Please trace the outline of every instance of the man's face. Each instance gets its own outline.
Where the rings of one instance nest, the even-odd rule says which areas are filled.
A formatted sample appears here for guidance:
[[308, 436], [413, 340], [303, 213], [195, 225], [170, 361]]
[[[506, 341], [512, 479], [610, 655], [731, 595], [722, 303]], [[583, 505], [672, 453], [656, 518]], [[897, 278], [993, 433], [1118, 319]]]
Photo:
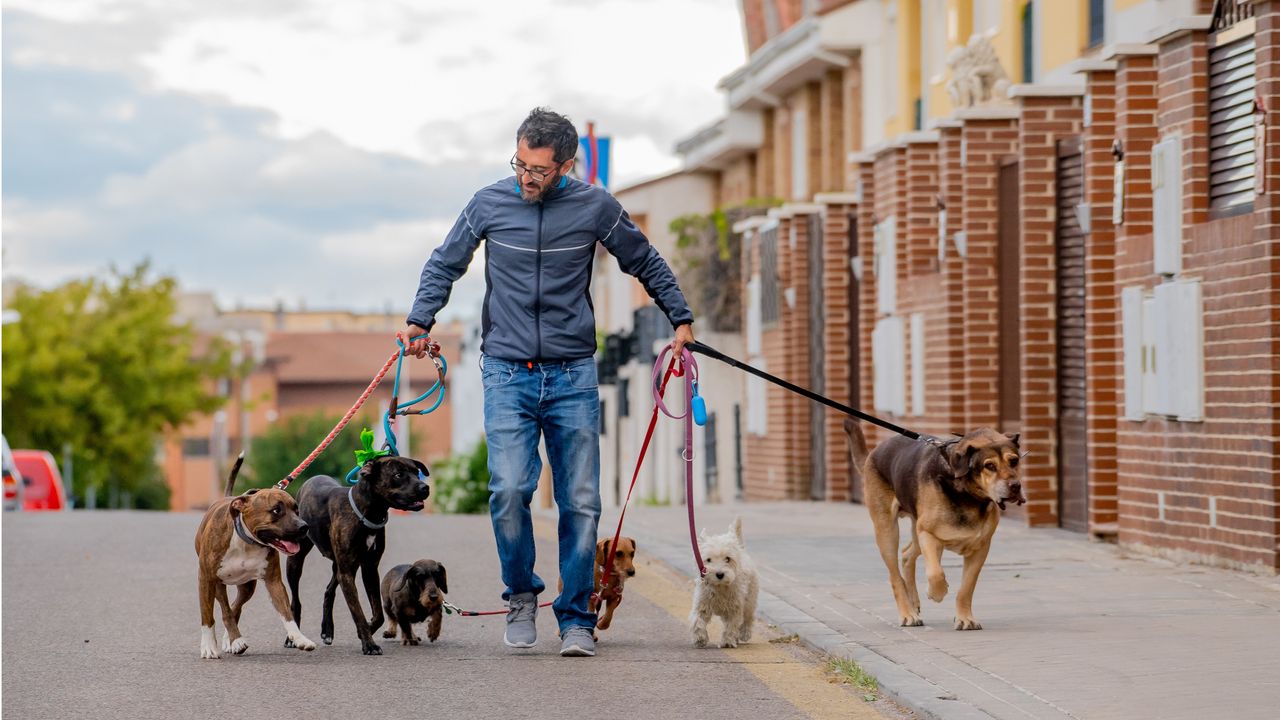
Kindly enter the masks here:
[[549, 191], [572, 166], [573, 161], [569, 160], [562, 163], [555, 163], [553, 149], [549, 147], [530, 148], [525, 140], [520, 140], [513, 162], [522, 198], [527, 202], [537, 202]]

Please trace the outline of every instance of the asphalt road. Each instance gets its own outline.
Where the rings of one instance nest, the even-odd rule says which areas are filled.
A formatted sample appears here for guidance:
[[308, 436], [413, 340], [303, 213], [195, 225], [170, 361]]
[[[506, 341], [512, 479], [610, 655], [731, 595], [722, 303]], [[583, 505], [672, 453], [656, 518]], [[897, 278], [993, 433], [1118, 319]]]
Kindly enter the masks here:
[[[561, 658], [550, 607], [539, 612], [539, 645], [518, 652], [502, 646], [503, 617], [445, 618], [440, 641], [411, 648], [380, 639], [384, 656], [364, 657], [342, 597], [335, 607], [336, 642], [309, 653], [283, 648], [283, 629], [262, 587], [245, 608], [241, 626], [250, 647], [245, 655], [201, 661], [194, 535], [200, 516], [186, 513], [78, 512], [3, 514], [2, 529], [3, 717], [27, 720], [79, 718], [364, 718], [728, 718], [879, 717], [893, 708], [865, 702], [861, 692], [828, 680], [819, 657], [796, 645], [769, 641], [771, 631], [759, 624], [756, 640], [736, 650], [694, 649], [684, 623], [690, 600], [690, 583], [643, 556], [612, 628], [603, 634], [596, 658]], [[452, 603], [474, 610], [501, 608], [499, 574], [490, 526], [486, 516], [405, 515], [392, 517], [382, 569], [428, 556], [447, 565]], [[329, 564], [313, 552], [303, 578], [303, 633], [319, 642], [319, 607]], [[540, 526], [538, 573], [555, 588], [555, 546]]]

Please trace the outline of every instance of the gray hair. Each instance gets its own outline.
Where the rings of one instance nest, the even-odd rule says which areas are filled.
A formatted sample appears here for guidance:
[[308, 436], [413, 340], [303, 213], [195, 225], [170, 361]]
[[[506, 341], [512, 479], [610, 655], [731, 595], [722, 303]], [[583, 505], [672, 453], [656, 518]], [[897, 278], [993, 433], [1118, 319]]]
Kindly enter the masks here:
[[532, 149], [549, 147], [553, 149], [554, 162], [559, 163], [575, 158], [579, 142], [577, 132], [571, 121], [566, 117], [543, 107], [539, 107], [532, 110], [519, 127], [516, 138], [518, 143], [522, 140]]

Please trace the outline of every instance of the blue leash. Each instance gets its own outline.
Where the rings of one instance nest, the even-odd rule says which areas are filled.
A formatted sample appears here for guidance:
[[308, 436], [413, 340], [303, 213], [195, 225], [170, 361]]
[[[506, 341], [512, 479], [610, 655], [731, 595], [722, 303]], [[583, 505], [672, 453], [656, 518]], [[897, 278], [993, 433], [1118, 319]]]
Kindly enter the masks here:
[[[385, 442], [384, 448], [390, 450], [392, 455], [399, 455], [396, 436], [391, 426], [391, 419], [398, 415], [426, 415], [436, 410], [443, 403], [445, 396], [444, 380], [448, 370], [447, 363], [443, 357], [438, 355], [430, 356], [437, 369], [438, 379], [429, 389], [417, 398], [402, 404], [398, 402], [402, 366], [407, 347], [398, 337], [396, 341], [400, 349], [389, 407], [383, 418]], [[349, 485], [355, 484], [357, 473], [362, 465], [358, 464], [344, 478]], [[409, 409], [435, 395], [435, 401], [428, 407], [416, 410]], [[410, 343], [430, 336], [424, 335], [410, 339]]]

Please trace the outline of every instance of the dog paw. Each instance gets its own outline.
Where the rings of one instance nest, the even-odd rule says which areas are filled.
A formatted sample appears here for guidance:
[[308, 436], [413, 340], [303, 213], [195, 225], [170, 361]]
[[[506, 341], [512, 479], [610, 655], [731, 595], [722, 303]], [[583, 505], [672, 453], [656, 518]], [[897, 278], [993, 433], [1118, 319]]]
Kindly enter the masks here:
[[721, 648], [736, 648], [739, 644], [736, 638], [725, 637], [727, 638], [722, 638], [720, 645]]
[[601, 630], [608, 629], [611, 623], [611, 619], [606, 617], [607, 618], [602, 618], [597, 621], [597, 628]]
[[923, 620], [917, 614], [912, 616], [906, 616], [901, 618], [901, 627], [918, 627], [924, 625]]
[[333, 636], [330, 634], [323, 634], [322, 632], [321, 638], [322, 642], [326, 645], [333, 645]]
[[364, 655], [382, 655], [382, 651], [379, 646], [371, 642], [362, 643], [362, 651]]
[[200, 648], [202, 659], [220, 659], [217, 640], [212, 628], [202, 628]]
[[224, 640], [222, 652], [238, 655], [243, 654], [248, 648], [248, 643], [243, 637], [228, 642], [225, 638]]
[[702, 648], [708, 647], [709, 638], [704, 629], [703, 631], [695, 631], [693, 635], [694, 643], [695, 647]]
[[383, 630], [382, 637], [385, 639], [391, 639], [397, 637], [397, 633], [394, 629]]
[[954, 623], [954, 629], [958, 631], [977, 630], [981, 630], [982, 626], [979, 622], [972, 618], [965, 619], [959, 618], [955, 618]]
[[935, 602], [941, 602], [945, 597], [948, 591], [948, 585], [945, 579], [941, 579], [937, 581], [930, 580], [929, 585], [928, 598]]

